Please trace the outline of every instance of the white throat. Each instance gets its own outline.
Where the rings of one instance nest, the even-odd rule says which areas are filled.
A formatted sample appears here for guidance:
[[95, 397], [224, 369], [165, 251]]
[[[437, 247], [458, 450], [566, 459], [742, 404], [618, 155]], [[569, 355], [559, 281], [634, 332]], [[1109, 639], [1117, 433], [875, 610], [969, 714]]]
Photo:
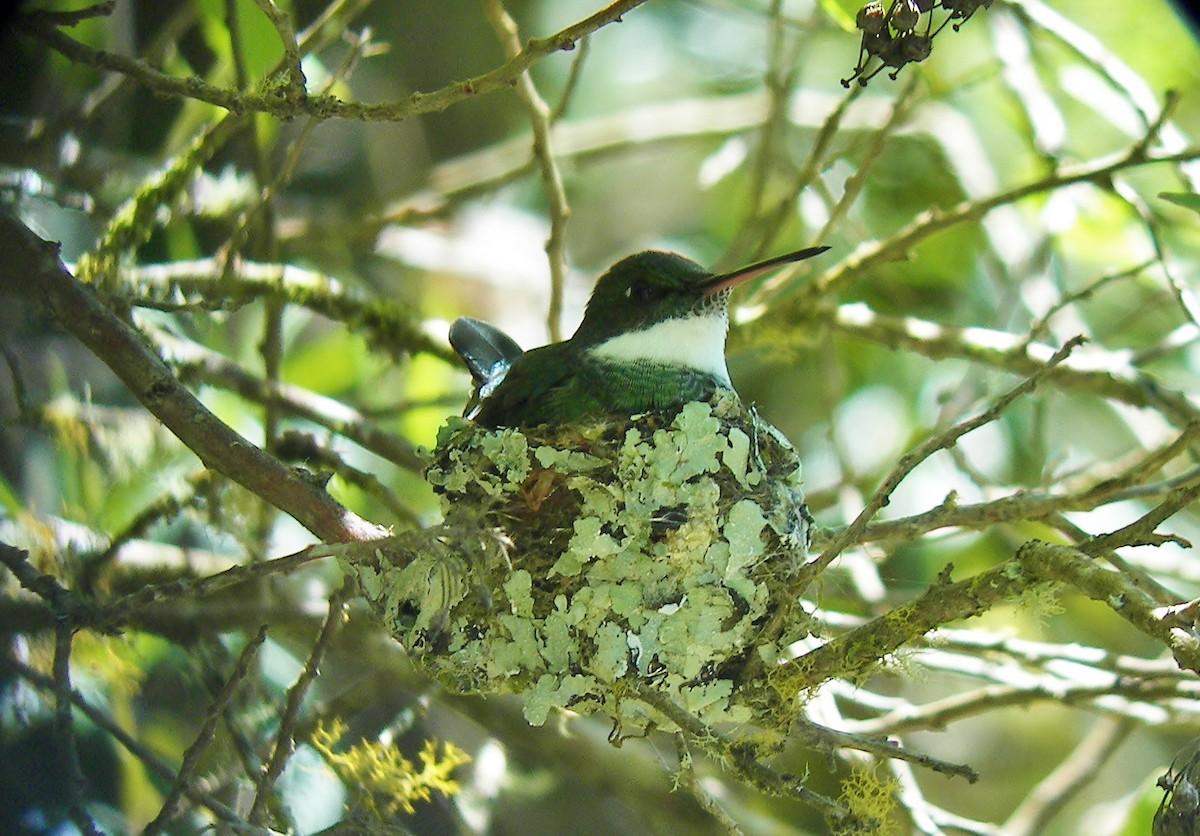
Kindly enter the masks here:
[[692, 369], [708, 374], [725, 386], [731, 386], [725, 359], [725, 344], [727, 329], [727, 318], [724, 311], [720, 313], [665, 320], [638, 331], [625, 333], [608, 339], [589, 350], [592, 355], [601, 359], [629, 363], [641, 362]]

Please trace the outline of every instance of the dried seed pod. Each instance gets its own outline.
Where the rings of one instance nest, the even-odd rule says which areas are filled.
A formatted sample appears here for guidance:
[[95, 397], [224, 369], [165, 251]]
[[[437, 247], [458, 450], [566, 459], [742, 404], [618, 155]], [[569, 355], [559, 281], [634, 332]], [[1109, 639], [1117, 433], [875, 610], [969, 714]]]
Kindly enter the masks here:
[[888, 21], [893, 29], [902, 34], [911, 33], [919, 21], [921, 12], [916, 0], [893, 0], [888, 13]]
[[[872, 2], [861, 8], [856, 19], [857, 28], [863, 32], [857, 64], [851, 76], [841, 80], [842, 86], [848, 89], [852, 80], [861, 76], [872, 57], [879, 56], [886, 48], [891, 39], [891, 34], [887, 24], [887, 19], [881, 2]], [[866, 83], [861, 78], [859, 83]]]
[[[891, 67], [890, 78], [894, 80], [902, 68], [910, 63], [923, 61], [931, 55], [933, 37], [952, 21], [955, 31], [980, 8], [989, 8], [993, 0], [891, 0], [885, 12], [881, 2], [871, 2], [861, 8], [856, 16], [856, 27], [863, 32], [857, 64], [849, 77], [841, 80], [843, 87], [849, 88], [852, 81], [856, 79], [864, 87], [870, 79], [886, 68]], [[933, 10], [939, 6], [949, 13], [935, 31], [934, 27]], [[916, 33], [923, 15], [926, 21], [922, 34]], [[876, 57], [881, 61], [880, 65], [867, 72]]]
[[953, 25], [954, 30], [958, 31], [961, 25], [967, 21], [979, 8], [990, 8], [993, 0], [942, 0], [942, 7], [950, 12], [949, 20], [958, 20]]
[[909, 33], [892, 40], [884, 54], [880, 55], [885, 65], [896, 68], [888, 75], [892, 80], [896, 79], [900, 70], [910, 62], [920, 62], [928, 58], [931, 53], [931, 37]]
[[886, 24], [886, 19], [881, 2], [871, 2], [860, 9], [856, 17], [856, 27], [866, 34], [877, 34], [883, 30]]

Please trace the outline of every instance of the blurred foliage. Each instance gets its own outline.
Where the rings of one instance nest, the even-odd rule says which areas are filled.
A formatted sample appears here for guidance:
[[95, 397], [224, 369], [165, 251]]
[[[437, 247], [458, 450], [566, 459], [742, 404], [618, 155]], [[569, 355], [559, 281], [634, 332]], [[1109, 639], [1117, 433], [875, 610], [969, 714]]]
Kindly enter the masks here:
[[[1083, 549], [1196, 487], [1200, 376], [1200, 197], [1200, 54], [1195, 25], [1164, 0], [1099, 5], [1088, 0], [999, 0], [937, 36], [928, 59], [844, 90], [860, 50], [856, 3], [839, 0], [654, 0], [560, 48], [532, 54], [529, 78], [546, 108], [531, 107], [515, 73], [487, 76], [510, 60], [483, 3], [436, 0], [121, 0], [75, 19], [80, 3], [28, 2], [0, 36], [0, 202], [50, 241], [219, 418], [256, 445], [313, 473], [351, 511], [398, 534], [437, 524], [441, 511], [420, 470], [440, 424], [464, 404], [470, 383], [445, 344], [446, 321], [463, 314], [496, 323], [528, 348], [575, 327], [595, 276], [623, 255], [654, 246], [721, 268], [820, 242], [830, 254], [738, 293], [729, 364], [738, 391], [796, 444], [819, 531], [814, 554], [831, 547], [876, 496], [883, 506], [810, 589], [804, 603], [831, 641], [936, 589], [950, 566], [957, 581], [996, 569], [1034, 539]], [[2, 285], [0, 400], [0, 538], [38, 575], [120, 621], [71, 634], [50, 604], [5, 571], [0, 583], [0, 833], [142, 830], [192, 834], [220, 822], [257, 832], [570, 833], [825, 833], [827, 821], [802, 799], [763, 792], [736, 770], [661, 734], [611, 747], [604, 722], [570, 716], [533, 730], [509, 698], [447, 694], [376, 623], [328, 560], [253, 571], [316, 540], [292, 517], [204, 464], [145, 409], [104, 363], [70, 336], [70, 310], [49, 315]], [[1200, 725], [1197, 679], [1118, 607], [1061, 582], [1055, 602], [1009, 602], [887, 654], [868, 679], [827, 681], [802, 707], [806, 721], [834, 731], [787, 742], [770, 766], [828, 799], [864, 797], [886, 833], [1145, 833], [1163, 794], [1153, 783]], [[345, 745], [396, 764], [423, 761], [433, 738], [473, 758], [453, 774], [462, 789], [369, 824], [343, 811], [358, 782], [303, 743], [338, 717], [346, 722]], [[1147, 531], [1088, 553], [1162, 608], [1200, 597], [1194, 501]], [[507, 2], [526, 48], [608, 7], [583, 0]], [[981, 773], [974, 784], [883, 752], [881, 738]], [[1034, 373], [1039, 384], [972, 433], [945, 435]], [[877, 493], [911, 450], [942, 438], [890, 491]], [[300, 39], [306, 96], [287, 64], [289, 31]], [[230, 567], [251, 567], [239, 586], [202, 585]], [[1052, 352], [1079, 334], [1088, 342], [1050, 370]], [[551, 126], [551, 146], [535, 147], [530, 131]], [[74, 696], [63, 694], [64, 635]], [[561, 178], [569, 215], [545, 185]], [[220, 93], [245, 105], [239, 115], [214, 102]]]

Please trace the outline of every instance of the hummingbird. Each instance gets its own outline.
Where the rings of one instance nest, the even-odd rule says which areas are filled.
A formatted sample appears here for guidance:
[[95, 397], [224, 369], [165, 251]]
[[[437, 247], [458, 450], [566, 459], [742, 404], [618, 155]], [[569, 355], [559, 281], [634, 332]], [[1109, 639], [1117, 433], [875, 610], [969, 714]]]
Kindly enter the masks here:
[[734, 287], [781, 266], [818, 255], [830, 247], [816, 246], [761, 261], [717, 275], [681, 255], [647, 250], [627, 257], [613, 265], [598, 281], [588, 301], [582, 322], [570, 339], [524, 352], [505, 332], [478, 320], [460, 317], [451, 325], [449, 340], [470, 371], [477, 388], [463, 415], [484, 427], [526, 429], [541, 425], [566, 425], [591, 418], [622, 417], [667, 409], [732, 388], [725, 360], [729, 293]]

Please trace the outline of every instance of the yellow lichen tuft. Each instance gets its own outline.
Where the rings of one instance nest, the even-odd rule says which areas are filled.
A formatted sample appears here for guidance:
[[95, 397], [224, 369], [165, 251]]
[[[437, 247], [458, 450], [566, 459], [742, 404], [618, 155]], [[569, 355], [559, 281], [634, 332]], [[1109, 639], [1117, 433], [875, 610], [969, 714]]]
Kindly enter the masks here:
[[838, 831], [842, 834], [860, 836], [883, 834], [892, 832], [889, 822], [896, 805], [895, 796], [899, 789], [899, 782], [893, 775], [881, 780], [877, 773], [877, 766], [856, 765], [849, 776], [842, 782], [839, 799], [852, 813], [854, 822]]
[[336, 718], [331, 724], [319, 723], [310, 740], [311, 745], [320, 753], [344, 785], [356, 794], [354, 800], [380, 821], [385, 821], [401, 810], [410, 814], [415, 812], [414, 802], [429, 800], [434, 790], [451, 797], [460, 791], [460, 784], [450, 777], [452, 770], [472, 760], [466, 752], [449, 742], [441, 744], [441, 756], [436, 739], [427, 740], [418, 756], [422, 764], [419, 770], [392, 745], [379, 742], [362, 742], [340, 752], [333, 751], [347, 731], [347, 724]]

